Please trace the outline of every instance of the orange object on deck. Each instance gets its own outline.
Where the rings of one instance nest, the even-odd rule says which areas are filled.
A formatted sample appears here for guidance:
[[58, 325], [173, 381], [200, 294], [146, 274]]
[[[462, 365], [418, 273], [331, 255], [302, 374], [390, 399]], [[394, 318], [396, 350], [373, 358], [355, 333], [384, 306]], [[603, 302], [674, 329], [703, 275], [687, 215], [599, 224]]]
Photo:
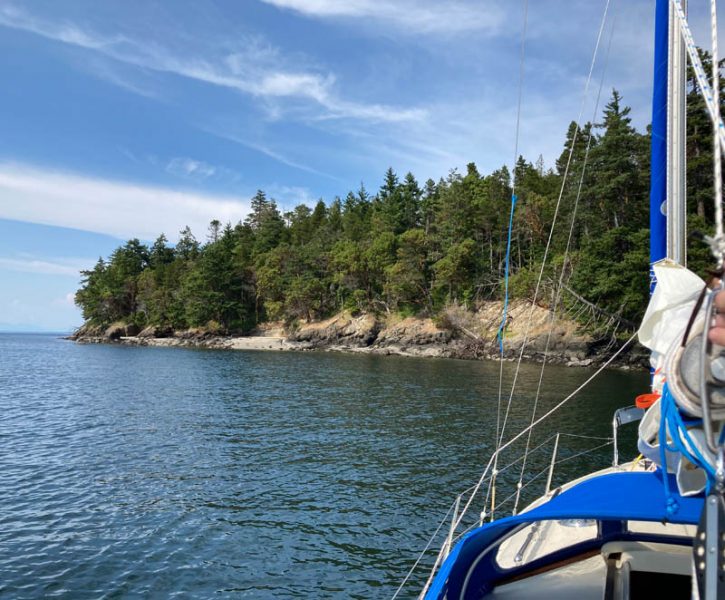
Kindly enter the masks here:
[[644, 394], [637, 396], [635, 400], [635, 404], [637, 408], [647, 409], [658, 400], [661, 396], [661, 394], [654, 392], [656, 393], [650, 393]]

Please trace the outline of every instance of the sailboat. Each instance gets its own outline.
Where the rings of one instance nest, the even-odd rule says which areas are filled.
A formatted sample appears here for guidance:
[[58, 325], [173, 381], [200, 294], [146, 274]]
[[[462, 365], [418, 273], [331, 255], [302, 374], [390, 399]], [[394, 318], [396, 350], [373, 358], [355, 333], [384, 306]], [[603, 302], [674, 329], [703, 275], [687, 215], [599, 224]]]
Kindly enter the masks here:
[[[559, 438], [557, 433], [544, 495], [511, 516], [494, 515], [497, 479], [503, 470], [498, 461], [502, 451], [531, 432], [584, 388], [584, 384], [505, 443], [500, 442], [476, 485], [457, 497], [438, 529], [447, 533], [418, 599], [431, 600], [470, 600], [488, 598], [626, 599], [631, 598], [725, 598], [725, 434], [725, 355], [708, 341], [707, 332], [713, 321], [713, 300], [720, 287], [707, 287], [702, 280], [685, 268], [685, 74], [689, 59], [714, 124], [716, 232], [709, 242], [721, 275], [725, 253], [721, 203], [721, 148], [725, 148], [725, 129], [720, 118], [718, 85], [710, 86], [690, 31], [682, 0], [655, 0], [655, 75], [652, 129], [651, 233], [652, 297], [639, 332], [640, 341], [652, 350], [653, 374], [651, 393], [637, 405], [618, 409], [613, 418], [613, 466], [552, 488]], [[617, 440], [620, 426], [639, 421], [639, 459], [620, 465]], [[712, 4], [713, 81], [719, 82], [715, 0]], [[483, 509], [470, 526], [470, 514], [483, 503]], [[517, 506], [522, 483], [520, 479], [514, 493]]]

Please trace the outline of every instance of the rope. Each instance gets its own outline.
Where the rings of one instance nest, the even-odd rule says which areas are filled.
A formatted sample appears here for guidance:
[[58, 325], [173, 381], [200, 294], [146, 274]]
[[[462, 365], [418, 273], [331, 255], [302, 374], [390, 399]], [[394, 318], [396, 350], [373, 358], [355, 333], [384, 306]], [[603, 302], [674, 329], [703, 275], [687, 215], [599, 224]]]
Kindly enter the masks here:
[[[517, 490], [505, 498], [497, 507], [498, 509], [515, 497], [517, 502], [521, 491], [540, 478], [541, 476], [549, 471], [551, 467], [547, 466], [530, 478], [528, 480], [525, 484], [517, 485]], [[590, 454], [605, 447], [612, 445], [613, 441], [610, 440], [594, 447], [577, 453], [571, 456], [557, 460], [554, 464], [557, 465], [574, 459], [584, 455]]]
[[567, 457], [560, 459], [555, 462], [555, 465], [570, 461], [586, 454], [592, 453], [602, 448], [609, 446], [613, 444], [612, 439], [596, 446], [592, 448], [588, 449]]
[[568, 433], [559, 433], [560, 436], [574, 437], [579, 438], [596, 440], [600, 440], [613, 441], [613, 438], [608, 436], [596, 436], [584, 435]]
[[448, 544], [444, 543], [437, 555], [429, 576], [425, 583], [423, 588], [419, 596], [420, 600], [426, 597], [427, 592], [435, 577], [435, 574], [437, 570], [439, 565], [444, 558], [445, 553], [447, 545]]
[[524, 0], [524, 11], [520, 51], [519, 80], [517, 107], [517, 115], [515, 131], [514, 158], [514, 168], [512, 172], [513, 177], [512, 186], [512, 196], [515, 192], [516, 174], [516, 165], [518, 158], [519, 135], [520, 129], [521, 111], [523, 92], [523, 88], [525, 68], [525, 43], [527, 31], [528, 17], [528, 0]]
[[[679, 453], [693, 464], [701, 468], [706, 472], [709, 482], [715, 481], [715, 470], [709, 462], [698, 449], [689, 434], [686, 423], [667, 384], [665, 382], [660, 403], [661, 412], [659, 433], [660, 453], [660, 458], [666, 502], [666, 509], [668, 517], [675, 514], [679, 507], [674, 494], [670, 488], [667, 473], [667, 452]], [[670, 443], [668, 443], [668, 431], [669, 433]]]
[[669, 483], [666, 452], [667, 448], [666, 442], [667, 434], [667, 429], [666, 412], [664, 399], [666, 384], [663, 390], [663, 395], [660, 407], [661, 411], [659, 432], [660, 446], [660, 460], [663, 473], [663, 483], [665, 495], [666, 507], [666, 515], [671, 516], [678, 511], [679, 506], [670, 489]]
[[[560, 274], [559, 283], [550, 315], [550, 325], [548, 330], [540, 373], [532, 410], [531, 422], [535, 419], [537, 409], [543, 383], [543, 377], [547, 362], [550, 343], [556, 317], [556, 313], [560, 299], [567, 259], [570, 248], [579, 200], [581, 196], [583, 182], [593, 135], [591, 129], [588, 136], [583, 166], [579, 181], [578, 189], [572, 214], [571, 223]], [[599, 86], [594, 111], [593, 122], [597, 114], [609, 58], [614, 30], [613, 24]], [[516, 498], [513, 509], [513, 514], [516, 514], [520, 498], [520, 492], [526, 466], [528, 450], [530, 446], [531, 430], [527, 438], [523, 461], [517, 488]], [[587, 85], [587, 90], [592, 77], [596, 56], [606, 21], [610, 0], [607, 0], [599, 31], [595, 52], [590, 69]], [[547, 245], [534, 297], [536, 297], [543, 272], [548, 251], [548, 243]], [[560, 189], [557, 211], [565, 189], [566, 181], [566, 176]], [[573, 141], [568, 159], [567, 173], [575, 145]], [[580, 123], [583, 112], [583, 105], [577, 123], [577, 133], [581, 126]], [[555, 223], [554, 220], [549, 237], [549, 243], [551, 240]], [[534, 300], [529, 316], [529, 327], [533, 312]], [[512, 399], [516, 383], [515, 377], [511, 393]], [[519, 360], [523, 357], [523, 344]], [[528, 339], [528, 327], [526, 337]]]
[[579, 114], [576, 122], [577, 126], [573, 136], [561, 187], [557, 200], [549, 233], [529, 313], [523, 341], [520, 350], [504, 417], [497, 446], [500, 447], [504, 437], [507, 422], [517, 382], [521, 364], [531, 328], [534, 310], [539, 293], [544, 270], [548, 257], [559, 212], [564, 190], [568, 175], [584, 109], [601, 40], [606, 21], [610, 0], [606, 0], [605, 6], [588, 75], [583, 92]]
[[416, 560], [403, 579], [391, 598], [391, 600], [395, 600], [415, 570], [425, 554], [426, 554], [440, 530], [446, 521], [448, 516], [451, 512], [455, 504], [455, 500], [450, 506], [433, 534], [429, 539], [423, 550], [421, 551]]
[[[534, 422], [495, 451], [490, 458], [482, 474], [476, 484], [468, 488], [472, 492], [453, 526], [454, 531], [458, 528], [474, 499], [477, 495], [481, 486], [487, 479], [488, 474], [495, 459], [497, 459], [499, 454], [512, 445], [532, 428], [538, 425], [565, 405], [580, 392], [618, 357], [635, 339], [636, 332], [603, 364], [587, 379], [562, 400]], [[456, 502], [453, 502], [434, 533], [400, 585], [391, 599], [395, 600], [404, 585], [408, 580], [440, 530]], [[555, 437], [551, 436], [547, 441]], [[513, 464], [521, 459], [517, 459]]]
[[515, 208], [517, 200], [517, 196], [512, 193], [511, 202], [510, 216], [509, 220], [505, 261], [505, 269], [504, 280], [505, 290], [502, 321], [497, 333], [501, 358], [503, 358], [504, 350], [503, 339], [504, 331], [506, 326], [509, 297], [509, 280], [510, 258], [510, 251], [512, 234], [512, 230]]
[[[661, 400], [661, 421], [665, 422], [666, 428], [665, 437], [660, 430], [660, 445], [665, 446], [667, 450], [679, 453], [694, 464], [704, 469], [714, 481], [715, 471], [711, 464], [698, 449], [689, 434], [688, 425], [683, 418], [669, 387], [665, 383]], [[671, 443], [667, 442], [666, 432], [669, 432]], [[663, 469], [667, 468], [666, 461], [663, 465]], [[691, 422], [689, 425], [695, 424]]]
[[[497, 449], [500, 444], [501, 407], [502, 393], [504, 348], [503, 341], [503, 336], [506, 325], [509, 299], [509, 284], [510, 252], [513, 221], [517, 199], [516, 193], [516, 166], [518, 158], [518, 152], [520, 133], [521, 112], [525, 69], [525, 47], [528, 19], [528, 0], [524, 0], [524, 5], [520, 55], [517, 109], [514, 143], [514, 159], [512, 173], [512, 188], [510, 218], [508, 227], [504, 279], [505, 293], [501, 325], [497, 333], [500, 353], [499, 362], [499, 383], [497, 407], [497, 415], [496, 436], [494, 444]], [[488, 502], [488, 496], [492, 492], [495, 498], [495, 480], [497, 461], [494, 465], [492, 483], [487, 492], [485, 506]], [[490, 515], [493, 519], [493, 509]]]
[[638, 334], [634, 333], [619, 349], [588, 378], [567, 396], [548, 411], [495, 451], [490, 458], [481, 476], [475, 486], [460, 514], [460, 516], [455, 526], [457, 527], [464, 515], [465, 515], [482, 484], [485, 482], [492, 465], [495, 459], [498, 455], [525, 435], [534, 427], [538, 425], [559, 410], [580, 392], [617, 358], [635, 339]]

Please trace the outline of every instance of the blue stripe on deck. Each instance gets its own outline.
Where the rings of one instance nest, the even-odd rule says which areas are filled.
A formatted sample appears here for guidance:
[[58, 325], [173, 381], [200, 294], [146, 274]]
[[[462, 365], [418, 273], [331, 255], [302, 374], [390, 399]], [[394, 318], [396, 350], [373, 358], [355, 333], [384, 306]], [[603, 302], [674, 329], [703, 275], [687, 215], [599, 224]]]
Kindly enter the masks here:
[[[666, 519], [669, 523], [694, 525], [699, 522], [704, 497], [683, 497], [676, 494], [679, 510], [673, 515], [667, 514], [662, 474], [659, 470], [655, 472], [627, 472], [607, 474], [588, 479], [561, 493], [542, 505], [523, 513], [486, 524], [463, 537], [442, 565], [426, 596], [426, 600], [440, 600], [453, 588], [460, 589], [462, 582], [455, 582], [456, 578], [465, 577], [473, 563], [487, 547], [497, 543], [520, 525], [535, 521], [573, 519], [593, 519], [605, 522], [644, 521], [662, 522]], [[670, 489], [676, 490], [677, 486], [673, 476], [669, 475]]]

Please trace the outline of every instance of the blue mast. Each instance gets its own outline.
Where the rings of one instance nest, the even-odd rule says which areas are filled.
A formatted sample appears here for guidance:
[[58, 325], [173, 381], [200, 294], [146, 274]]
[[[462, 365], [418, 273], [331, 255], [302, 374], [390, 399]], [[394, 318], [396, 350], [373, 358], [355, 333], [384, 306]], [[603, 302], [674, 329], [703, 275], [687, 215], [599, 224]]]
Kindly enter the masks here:
[[[654, 72], [651, 141], [650, 225], [650, 265], [666, 257], [667, 253], [667, 220], [664, 209], [666, 205], [667, 184], [667, 107], [669, 12], [669, 0], [656, 0], [654, 55]], [[651, 292], [655, 284], [653, 273], [650, 267]]]

